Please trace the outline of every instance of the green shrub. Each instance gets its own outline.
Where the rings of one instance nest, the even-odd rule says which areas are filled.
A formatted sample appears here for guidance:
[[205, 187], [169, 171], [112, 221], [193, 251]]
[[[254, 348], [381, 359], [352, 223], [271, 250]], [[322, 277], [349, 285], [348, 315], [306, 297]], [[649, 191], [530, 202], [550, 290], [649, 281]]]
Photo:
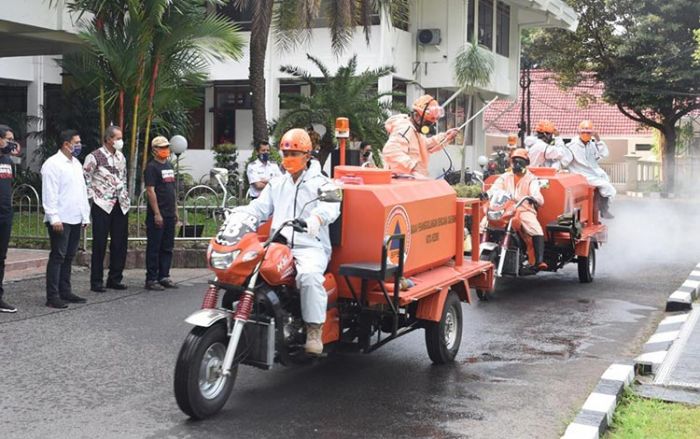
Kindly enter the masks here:
[[463, 198], [478, 198], [480, 194], [484, 191], [480, 185], [457, 184], [452, 186], [457, 194], [458, 197]]

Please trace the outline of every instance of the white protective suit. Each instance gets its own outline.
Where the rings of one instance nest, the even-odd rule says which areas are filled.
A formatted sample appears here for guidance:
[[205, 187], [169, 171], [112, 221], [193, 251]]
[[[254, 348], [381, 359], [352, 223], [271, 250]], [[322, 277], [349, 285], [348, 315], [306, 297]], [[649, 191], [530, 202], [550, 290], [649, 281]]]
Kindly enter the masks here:
[[[302, 319], [309, 324], [320, 324], [325, 321], [327, 302], [327, 295], [323, 286], [324, 274], [331, 255], [331, 247], [329, 233], [329, 225], [335, 221], [340, 214], [340, 203], [314, 201], [318, 196], [318, 189], [331, 181], [322, 175], [320, 165], [313, 159], [310, 166], [299, 178], [295, 184], [289, 173], [273, 178], [265, 187], [258, 198], [251, 201], [249, 205], [235, 208], [233, 212], [245, 212], [258, 218], [259, 224], [273, 215], [271, 228], [274, 232], [285, 221], [297, 218], [305, 219], [313, 215], [317, 216], [321, 224], [318, 237], [313, 237], [307, 233], [294, 232], [291, 227], [285, 228], [281, 233], [288, 241], [295, 259], [297, 274], [296, 280], [301, 296]], [[304, 207], [309, 202], [308, 206]]]
[[529, 136], [523, 141], [528, 153], [530, 161], [529, 167], [547, 167], [556, 169], [560, 169], [566, 166], [571, 159], [571, 155], [568, 151], [561, 137], [554, 137], [554, 145], [548, 144], [543, 140], [535, 136]]
[[576, 137], [566, 145], [572, 155], [572, 159], [567, 168], [572, 172], [583, 175], [587, 179], [588, 183], [597, 188], [601, 196], [608, 198], [612, 198], [616, 195], [616, 190], [610, 182], [609, 178], [605, 171], [599, 165], [597, 161], [609, 155], [609, 150], [607, 145], [602, 141], [595, 141], [595, 138], [584, 144], [580, 137]]

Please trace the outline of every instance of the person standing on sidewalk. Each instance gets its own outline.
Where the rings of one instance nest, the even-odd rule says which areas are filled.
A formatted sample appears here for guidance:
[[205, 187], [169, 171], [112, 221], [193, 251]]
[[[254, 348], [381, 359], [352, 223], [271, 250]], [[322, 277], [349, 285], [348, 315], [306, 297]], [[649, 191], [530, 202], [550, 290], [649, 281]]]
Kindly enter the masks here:
[[72, 293], [71, 278], [72, 260], [76, 253], [81, 235], [81, 228], [87, 227], [90, 222], [90, 209], [82, 166], [77, 158], [82, 148], [80, 136], [77, 131], [68, 129], [61, 132], [59, 140], [61, 144], [59, 151], [44, 162], [41, 169], [43, 204], [51, 246], [46, 275], [46, 291], [47, 299], [46, 306], [56, 308], [67, 308], [66, 302], [75, 303], [86, 303], [85, 299]]
[[147, 270], [145, 288], [149, 290], [162, 290], [166, 288], [178, 288], [169, 276], [173, 255], [175, 227], [179, 220], [176, 202], [175, 174], [172, 165], [167, 161], [170, 154], [169, 142], [164, 136], [158, 136], [151, 142], [153, 159], [149, 161], [144, 172], [144, 180], [147, 192], [148, 204], [146, 220], [147, 234], [146, 266]]
[[12, 208], [12, 192], [13, 170], [10, 154], [19, 155], [19, 146], [14, 140], [14, 134], [10, 127], [4, 125], [0, 125], [0, 312], [5, 313], [16, 313], [17, 309], [3, 300], [4, 290], [2, 284], [3, 284], [5, 268], [5, 260], [7, 255], [12, 226], [13, 209]]
[[[128, 246], [128, 213], [130, 206], [130, 200], [127, 188], [127, 167], [126, 160], [122, 152], [123, 144], [123, 136], [121, 128], [117, 126], [106, 127], [103, 146], [88, 155], [83, 166], [88, 195], [93, 201], [91, 212], [93, 233], [90, 282], [92, 291], [102, 293], [107, 289], [124, 290], [128, 287], [122, 282]], [[110, 241], [110, 252], [109, 271], [105, 288], [103, 280], [104, 259], [109, 235]]]
[[282, 174], [276, 162], [270, 160], [270, 144], [266, 141], [260, 141], [255, 148], [257, 159], [249, 163], [246, 169], [249, 184], [248, 195], [249, 199], [255, 199], [259, 197], [261, 192], [271, 179], [282, 175]]

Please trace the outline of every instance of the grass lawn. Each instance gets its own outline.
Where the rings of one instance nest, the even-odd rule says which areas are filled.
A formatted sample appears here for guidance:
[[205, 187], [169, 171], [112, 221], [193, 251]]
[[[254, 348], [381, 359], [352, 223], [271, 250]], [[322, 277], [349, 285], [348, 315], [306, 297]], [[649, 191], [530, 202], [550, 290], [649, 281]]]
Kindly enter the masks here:
[[661, 439], [694, 438], [700, 437], [700, 406], [691, 406], [674, 403], [670, 403], [642, 398], [627, 392], [615, 413], [612, 427], [607, 435], [607, 439], [631, 439], [646, 438]]

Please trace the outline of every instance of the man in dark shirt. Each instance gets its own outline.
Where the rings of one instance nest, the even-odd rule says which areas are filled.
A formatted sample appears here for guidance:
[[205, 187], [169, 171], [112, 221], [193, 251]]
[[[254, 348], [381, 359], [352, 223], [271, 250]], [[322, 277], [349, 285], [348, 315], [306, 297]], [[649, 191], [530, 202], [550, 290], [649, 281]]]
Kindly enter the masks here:
[[167, 160], [170, 154], [169, 141], [164, 137], [158, 136], [151, 142], [153, 158], [147, 165], [144, 174], [144, 179], [148, 200], [147, 217], [146, 215], [147, 237], [146, 264], [147, 268], [145, 288], [149, 290], [162, 290], [166, 288], [177, 288], [176, 284], [169, 277], [173, 253], [175, 230], [176, 224], [179, 220], [176, 203], [175, 174], [172, 166]]
[[12, 227], [12, 186], [13, 174], [12, 161], [9, 154], [15, 155], [19, 154], [19, 146], [14, 140], [14, 134], [10, 127], [4, 125], [0, 125], [0, 312], [9, 313], [15, 313], [17, 309], [3, 300], [4, 291], [2, 285], [4, 278], [5, 264]]

